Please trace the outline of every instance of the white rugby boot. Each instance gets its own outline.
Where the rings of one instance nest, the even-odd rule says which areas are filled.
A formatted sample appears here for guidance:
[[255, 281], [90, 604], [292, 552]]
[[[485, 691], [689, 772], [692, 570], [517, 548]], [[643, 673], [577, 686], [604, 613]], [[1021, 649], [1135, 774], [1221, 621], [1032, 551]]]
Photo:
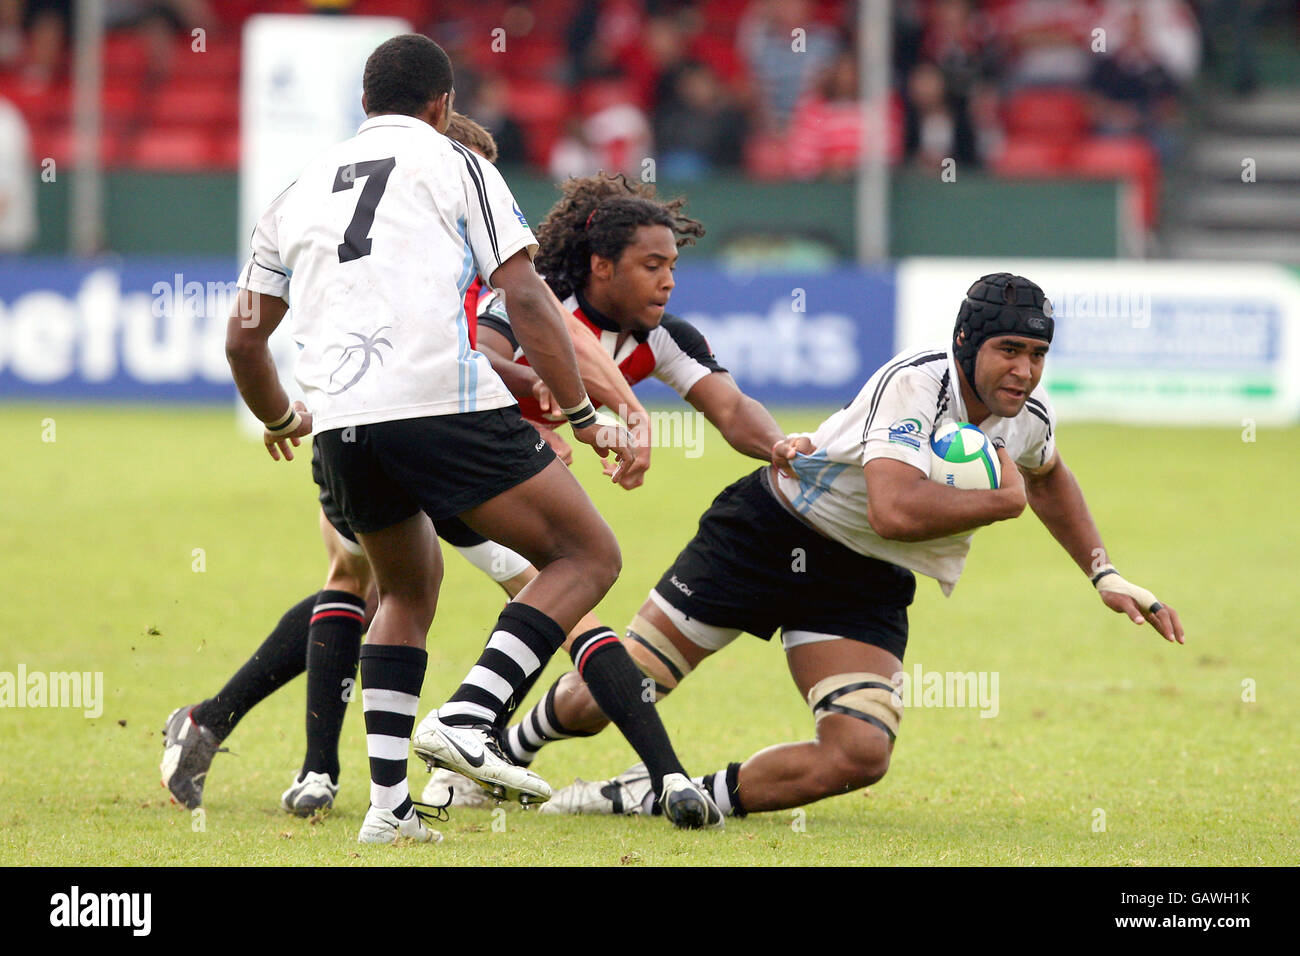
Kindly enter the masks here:
[[281, 807], [286, 811], [298, 816], [307, 817], [315, 813], [331, 809], [338, 791], [338, 786], [328, 774], [317, 772], [309, 772], [300, 779], [296, 776], [293, 785], [282, 794]]
[[547, 814], [570, 814], [574, 815], [597, 814], [631, 815], [647, 812], [651, 806], [652, 783], [644, 763], [640, 763], [609, 780], [587, 781], [580, 778], [555, 793], [552, 799], [538, 811]]
[[485, 792], [477, 782], [457, 772], [440, 767], [433, 770], [431, 778], [423, 790], [422, 801], [430, 805], [477, 809], [493, 809], [499, 802]]
[[551, 798], [552, 789], [539, 775], [527, 768], [516, 765], [505, 756], [490, 725], [468, 726], [445, 725], [433, 711], [422, 720], [413, 738], [412, 749], [430, 768], [441, 767], [455, 771], [473, 780], [492, 797], [499, 800], [515, 800], [524, 805], [543, 804]]
[[402, 837], [420, 843], [439, 843], [443, 838], [440, 832], [425, 826], [425, 819], [433, 819], [432, 815], [423, 813], [417, 808], [407, 820], [399, 820], [391, 810], [377, 808], [372, 805], [368, 809], [358, 836], [358, 843], [390, 844]]

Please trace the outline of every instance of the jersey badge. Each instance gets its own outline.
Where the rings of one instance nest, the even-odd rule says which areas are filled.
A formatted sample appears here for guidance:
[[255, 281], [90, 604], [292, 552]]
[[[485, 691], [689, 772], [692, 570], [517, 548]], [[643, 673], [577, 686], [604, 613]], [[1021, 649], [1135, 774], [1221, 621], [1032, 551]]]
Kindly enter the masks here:
[[923, 429], [922, 423], [914, 418], [906, 418], [898, 421], [889, 427], [889, 442], [904, 445], [916, 449], [920, 449], [920, 435]]

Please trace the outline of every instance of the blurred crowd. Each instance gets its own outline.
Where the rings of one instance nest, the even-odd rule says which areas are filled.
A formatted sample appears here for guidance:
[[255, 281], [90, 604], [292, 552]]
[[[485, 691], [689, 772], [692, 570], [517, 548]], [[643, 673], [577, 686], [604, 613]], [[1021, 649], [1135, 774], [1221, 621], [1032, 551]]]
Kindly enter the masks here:
[[[237, 85], [212, 56], [184, 76], [191, 109], [173, 81], [198, 26], [237, 76], [239, 24], [254, 12], [399, 15], [444, 44], [456, 65], [458, 106], [494, 132], [504, 164], [528, 164], [555, 177], [613, 168], [640, 175], [651, 157], [658, 177], [680, 181], [727, 173], [772, 180], [850, 177], [859, 162], [865, 117], [859, 73], [859, 4], [846, 0], [484, 0], [472, 3], [417, 0], [106, 0], [108, 36], [105, 83], [107, 129], [129, 132], [104, 146], [106, 163], [152, 167], [231, 168], [238, 159], [229, 127], [237, 120]], [[896, 0], [889, 96], [868, 107], [879, 110], [891, 164], [931, 170], [950, 160], [963, 169], [987, 168], [1008, 175], [1103, 174], [1114, 167], [1155, 170], [1177, 151], [1186, 95], [1206, 52], [1231, 58], [1239, 91], [1253, 88], [1252, 47], [1264, 11], [1280, 0]], [[0, 0], [0, 102], [11, 99], [32, 129], [37, 155], [57, 155], [66, 142], [71, 0]], [[1203, 50], [1203, 37], [1212, 32], [1228, 41]], [[154, 108], [171, 94], [171, 111]]]

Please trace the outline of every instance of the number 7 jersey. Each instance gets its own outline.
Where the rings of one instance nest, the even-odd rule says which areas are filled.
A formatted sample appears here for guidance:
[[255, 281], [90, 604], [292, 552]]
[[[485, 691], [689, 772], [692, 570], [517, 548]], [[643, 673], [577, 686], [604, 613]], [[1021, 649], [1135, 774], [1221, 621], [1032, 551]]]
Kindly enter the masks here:
[[239, 287], [289, 301], [292, 336], [299, 349], [295, 375], [313, 414], [317, 431], [383, 421], [479, 411], [511, 405], [515, 401], [483, 355], [472, 348], [463, 304], [465, 292], [477, 273], [489, 279], [501, 263], [523, 248], [532, 256], [538, 244], [511, 193], [495, 167], [412, 116], [380, 114], [363, 122], [356, 136], [326, 150], [270, 205], [253, 230], [251, 254], [240, 273]]

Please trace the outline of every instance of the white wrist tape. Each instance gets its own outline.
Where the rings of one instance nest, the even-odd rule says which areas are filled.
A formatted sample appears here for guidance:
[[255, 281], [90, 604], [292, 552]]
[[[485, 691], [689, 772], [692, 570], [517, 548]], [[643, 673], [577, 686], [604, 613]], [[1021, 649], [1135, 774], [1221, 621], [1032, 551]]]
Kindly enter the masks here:
[[1163, 606], [1152, 592], [1128, 581], [1118, 574], [1112, 565], [1106, 564], [1091, 578], [1098, 591], [1111, 591], [1132, 597], [1142, 610], [1151, 614], [1158, 612]]
[[263, 423], [268, 435], [273, 438], [280, 438], [291, 434], [296, 431], [301, 424], [302, 420], [300, 415], [296, 410], [291, 408], [288, 418], [276, 423]]

